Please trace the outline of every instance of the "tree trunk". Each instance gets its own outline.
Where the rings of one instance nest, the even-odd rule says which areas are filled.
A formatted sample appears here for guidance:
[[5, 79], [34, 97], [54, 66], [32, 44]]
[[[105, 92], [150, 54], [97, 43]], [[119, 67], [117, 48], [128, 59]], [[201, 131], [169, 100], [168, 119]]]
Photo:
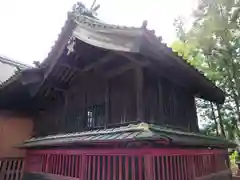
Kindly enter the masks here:
[[214, 103], [210, 102], [211, 109], [214, 122], [216, 126], [216, 133], [218, 137], [220, 133], [219, 134], [219, 130], [218, 126], [219, 128], [217, 120], [214, 109], [213, 104]]
[[218, 115], [219, 121], [220, 126], [221, 134], [222, 135], [226, 138], [225, 130], [224, 129], [223, 120], [221, 114], [221, 110], [219, 104], [216, 104], [217, 108]]

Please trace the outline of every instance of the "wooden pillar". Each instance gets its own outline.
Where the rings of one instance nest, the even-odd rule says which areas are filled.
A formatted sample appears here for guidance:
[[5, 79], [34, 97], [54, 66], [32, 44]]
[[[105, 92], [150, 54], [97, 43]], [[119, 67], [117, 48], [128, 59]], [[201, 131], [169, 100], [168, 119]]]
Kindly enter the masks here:
[[83, 117], [83, 123], [84, 129], [88, 128], [88, 111], [87, 110], [88, 106], [87, 101], [88, 101], [87, 97], [87, 93], [85, 89], [84, 92], [84, 102], [83, 111], [83, 115], [84, 119]]
[[144, 117], [143, 114], [144, 116], [143, 110], [144, 112], [143, 103], [143, 83], [144, 85], [143, 69], [140, 67], [135, 67], [135, 74], [136, 90], [136, 120], [139, 121], [143, 121]]
[[106, 117], [105, 121], [104, 125], [105, 123], [105, 128], [107, 128], [110, 121], [111, 112], [110, 107], [111, 107], [110, 102], [110, 87], [109, 80], [107, 80], [105, 92], [105, 117]]
[[158, 117], [158, 122], [162, 124], [164, 123], [164, 119], [163, 104], [163, 98], [162, 100], [163, 92], [161, 80], [157, 80], [157, 87], [158, 101], [157, 99], [158, 105], [158, 115], [157, 119]]
[[63, 126], [61, 128], [61, 132], [64, 133], [66, 133], [66, 129], [68, 128], [68, 122], [67, 124], [68, 118], [68, 94], [66, 93], [64, 93], [64, 113], [63, 122], [61, 126]]

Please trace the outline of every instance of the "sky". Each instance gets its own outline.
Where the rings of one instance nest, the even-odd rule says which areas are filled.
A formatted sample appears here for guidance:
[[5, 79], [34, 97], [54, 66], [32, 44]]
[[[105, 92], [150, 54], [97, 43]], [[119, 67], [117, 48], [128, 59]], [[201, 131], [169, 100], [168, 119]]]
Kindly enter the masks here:
[[[43, 61], [46, 57], [58, 36], [67, 17], [67, 11], [71, 10], [73, 4], [77, 2], [76, 0], [0, 0], [0, 21], [1, 25], [0, 32], [0, 54], [15, 60], [28, 64], [32, 64], [33, 61]], [[108, 23], [120, 25], [133, 26], [140, 27], [144, 19], [148, 21], [148, 29], [155, 29], [157, 36], [162, 36], [165, 42], [170, 43], [175, 39], [175, 30], [173, 24], [174, 19], [180, 15], [185, 17], [187, 20], [190, 19], [191, 12], [196, 6], [196, 0], [116, 0], [97, 0], [96, 4], [100, 4], [100, 8], [98, 11], [98, 17], [102, 20]], [[91, 6], [93, 0], [81, 0], [87, 7]]]

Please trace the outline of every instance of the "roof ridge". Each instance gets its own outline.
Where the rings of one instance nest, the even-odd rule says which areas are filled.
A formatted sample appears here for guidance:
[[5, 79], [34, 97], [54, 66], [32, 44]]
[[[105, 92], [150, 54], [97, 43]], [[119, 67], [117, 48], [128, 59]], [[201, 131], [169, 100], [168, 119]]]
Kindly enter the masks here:
[[1, 55], [0, 56], [0, 62], [8, 64], [13, 66], [16, 67], [23, 69], [27, 68], [31, 68], [31, 66], [16, 60], [14, 60], [8, 57]]

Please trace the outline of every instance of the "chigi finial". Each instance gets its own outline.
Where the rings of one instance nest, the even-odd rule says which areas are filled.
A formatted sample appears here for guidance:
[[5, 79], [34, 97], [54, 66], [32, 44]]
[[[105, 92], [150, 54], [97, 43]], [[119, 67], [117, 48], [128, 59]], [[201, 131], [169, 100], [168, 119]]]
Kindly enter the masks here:
[[77, 3], [73, 5], [72, 10], [72, 12], [73, 14], [78, 16], [87, 12], [88, 10], [83, 3], [79, 2], [77, 2]]
[[146, 29], [148, 24], [148, 21], [146, 20], [145, 19], [142, 23], [142, 28]]
[[77, 17], [82, 15], [93, 16], [97, 15], [97, 12], [96, 12], [100, 7], [100, 5], [96, 5], [95, 7], [96, 0], [94, 0], [94, 1], [90, 9], [89, 9], [81, 2], [77, 2], [77, 3], [73, 5], [71, 13], [72, 14]]

